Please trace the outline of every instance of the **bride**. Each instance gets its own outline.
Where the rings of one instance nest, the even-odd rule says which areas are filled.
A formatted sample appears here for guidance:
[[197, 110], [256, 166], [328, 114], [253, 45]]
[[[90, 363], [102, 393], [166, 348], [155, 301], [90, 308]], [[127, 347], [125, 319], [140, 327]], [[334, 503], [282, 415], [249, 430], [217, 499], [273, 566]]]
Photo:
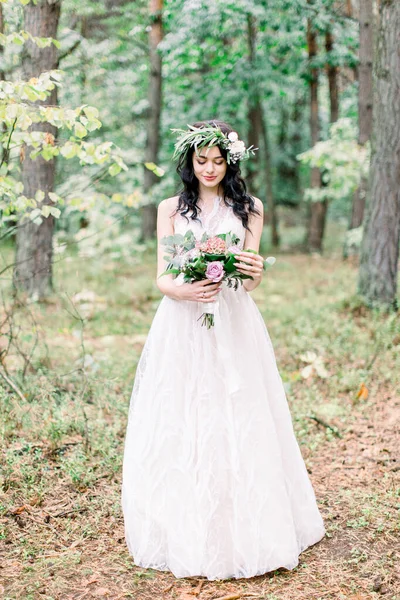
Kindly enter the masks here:
[[[263, 225], [263, 206], [260, 200], [248, 194], [240, 172], [240, 161], [249, 158], [254, 150], [247, 148], [227, 123], [213, 120], [197, 122], [187, 130], [174, 130], [179, 133], [174, 152], [183, 186], [179, 195], [164, 200], [159, 204], [157, 226], [158, 248], [157, 284], [163, 295], [148, 333], [137, 368], [130, 403], [123, 462], [122, 501], [127, 546], [137, 566], [171, 572], [177, 577], [203, 576], [210, 580], [253, 577], [280, 568], [292, 569], [298, 565], [300, 552], [324, 538], [325, 531], [312, 486], [293, 429], [291, 417], [269, 334], [260, 312], [249, 292], [259, 285], [263, 276], [263, 257], [247, 250], [258, 251]], [[161, 275], [168, 265], [161, 239], [190, 229], [198, 240], [204, 234], [235, 233], [239, 239], [236, 257], [238, 270], [251, 276], [236, 291], [223, 282], [215, 283], [208, 280], [180, 284], [171, 274]], [[206, 305], [214, 307], [215, 325], [208, 329], [198, 321]]]

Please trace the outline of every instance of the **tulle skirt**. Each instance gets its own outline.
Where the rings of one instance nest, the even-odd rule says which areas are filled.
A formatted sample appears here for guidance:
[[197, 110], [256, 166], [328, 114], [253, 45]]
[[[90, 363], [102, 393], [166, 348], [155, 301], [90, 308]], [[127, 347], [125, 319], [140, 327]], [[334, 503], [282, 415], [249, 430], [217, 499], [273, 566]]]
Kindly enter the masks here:
[[324, 524], [316, 503], [315, 495], [294, 433], [284, 388], [276, 363], [273, 347], [261, 313], [249, 293], [241, 286], [236, 292], [223, 283], [215, 312], [215, 326], [208, 329], [198, 320], [206, 305], [189, 301], [180, 301], [164, 296], [157, 309], [138, 364], [130, 404], [123, 463], [122, 504], [127, 545], [135, 564], [142, 567], [170, 571], [177, 577], [205, 576], [209, 580], [252, 577], [283, 567], [290, 570], [297, 566], [299, 553], [325, 536]]

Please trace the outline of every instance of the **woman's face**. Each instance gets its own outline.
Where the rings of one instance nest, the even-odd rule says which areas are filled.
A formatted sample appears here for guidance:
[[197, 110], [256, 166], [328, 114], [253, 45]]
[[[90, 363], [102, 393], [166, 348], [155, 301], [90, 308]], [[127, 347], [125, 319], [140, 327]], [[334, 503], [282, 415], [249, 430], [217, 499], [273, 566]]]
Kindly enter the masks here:
[[223, 179], [227, 170], [227, 163], [218, 146], [207, 147], [204, 147], [199, 150], [199, 154], [198, 156], [194, 150], [192, 158], [194, 172], [200, 183], [207, 187], [211, 188], [217, 186]]

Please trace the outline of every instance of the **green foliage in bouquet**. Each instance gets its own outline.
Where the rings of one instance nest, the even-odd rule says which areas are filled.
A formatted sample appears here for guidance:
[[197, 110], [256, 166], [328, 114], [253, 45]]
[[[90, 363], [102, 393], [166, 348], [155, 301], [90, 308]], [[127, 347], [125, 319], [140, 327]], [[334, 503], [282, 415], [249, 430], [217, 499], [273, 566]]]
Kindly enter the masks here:
[[[161, 241], [164, 246], [167, 254], [164, 259], [168, 261], [167, 269], [158, 277], [168, 274], [179, 275], [182, 271], [182, 259], [186, 253], [195, 248], [196, 239], [192, 230], [188, 230], [184, 235], [180, 234], [176, 234], [169, 236], [164, 236]], [[184, 282], [190, 282], [203, 280], [205, 271], [207, 267], [207, 263], [214, 261], [220, 261], [224, 263], [224, 272], [233, 274], [236, 270], [234, 264], [236, 261], [234, 253], [217, 253], [203, 252], [186, 264]], [[209, 237], [205, 231], [199, 242], [205, 242], [211, 237], [217, 237], [225, 241], [227, 248], [233, 246], [239, 242], [240, 238], [231, 232]], [[243, 275], [243, 278], [250, 277]]]
[[[217, 261], [223, 269], [222, 279], [226, 282], [228, 287], [233, 287], [236, 291], [244, 279], [254, 279], [251, 275], [240, 272], [235, 265], [237, 261], [235, 256], [239, 250], [237, 245], [241, 239], [235, 234], [230, 232], [213, 235], [208, 235], [205, 231], [199, 241], [197, 241], [192, 230], [188, 230], [184, 235], [178, 234], [163, 237], [161, 242], [165, 247], [167, 255], [163, 258], [168, 261], [167, 268], [159, 277], [169, 274], [181, 277], [182, 283], [191, 283], [195, 281], [203, 280], [207, 277], [206, 272], [209, 264]], [[264, 270], [276, 261], [272, 256], [264, 260], [263, 266]], [[246, 250], [253, 253], [258, 254], [255, 250]]]

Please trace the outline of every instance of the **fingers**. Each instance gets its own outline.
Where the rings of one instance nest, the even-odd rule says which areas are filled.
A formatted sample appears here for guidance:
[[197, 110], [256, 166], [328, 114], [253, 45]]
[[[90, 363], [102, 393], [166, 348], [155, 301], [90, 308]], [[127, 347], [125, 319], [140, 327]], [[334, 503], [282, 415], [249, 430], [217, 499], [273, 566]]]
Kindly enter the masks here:
[[[235, 258], [246, 263], [259, 266], [262, 267], [263, 265], [263, 259], [258, 256], [251, 253], [249, 253], [245, 254], [235, 255]], [[239, 263], [234, 263], [237, 264]]]
[[239, 263], [236, 267], [238, 271], [246, 275], [248, 275], [252, 277], [261, 277], [263, 272], [262, 268], [249, 265], [245, 265], [244, 263]]
[[221, 292], [221, 287], [215, 288], [213, 285], [213, 289], [208, 289], [212, 286], [208, 286], [204, 287], [203, 285], [202, 289], [197, 291], [196, 294], [196, 300], [200, 302], [215, 302], [216, 298], [213, 297], [216, 296]]
[[219, 294], [220, 293], [220, 289], [218, 289], [208, 292], [203, 292], [197, 293], [197, 297], [206, 300], [211, 298]]
[[261, 274], [263, 270], [263, 263], [258, 256], [251, 253], [245, 253], [236, 255], [234, 256], [241, 261], [233, 264], [238, 270], [246, 274]]
[[241, 263], [237, 263], [237, 265], [236, 265], [239, 271], [244, 271], [247, 273], [254, 273], [258, 271], [259, 269], [258, 270], [255, 266]]
[[215, 282], [215, 283], [210, 280], [206, 279], [198, 281], [194, 285], [201, 288], [207, 287], [207, 290], [217, 289], [221, 284], [221, 282]]
[[216, 298], [214, 298], [211, 296], [206, 296], [208, 295], [202, 296], [204, 295], [198, 295], [200, 296], [196, 296], [195, 300], [199, 302], [215, 302], [216, 300]]

